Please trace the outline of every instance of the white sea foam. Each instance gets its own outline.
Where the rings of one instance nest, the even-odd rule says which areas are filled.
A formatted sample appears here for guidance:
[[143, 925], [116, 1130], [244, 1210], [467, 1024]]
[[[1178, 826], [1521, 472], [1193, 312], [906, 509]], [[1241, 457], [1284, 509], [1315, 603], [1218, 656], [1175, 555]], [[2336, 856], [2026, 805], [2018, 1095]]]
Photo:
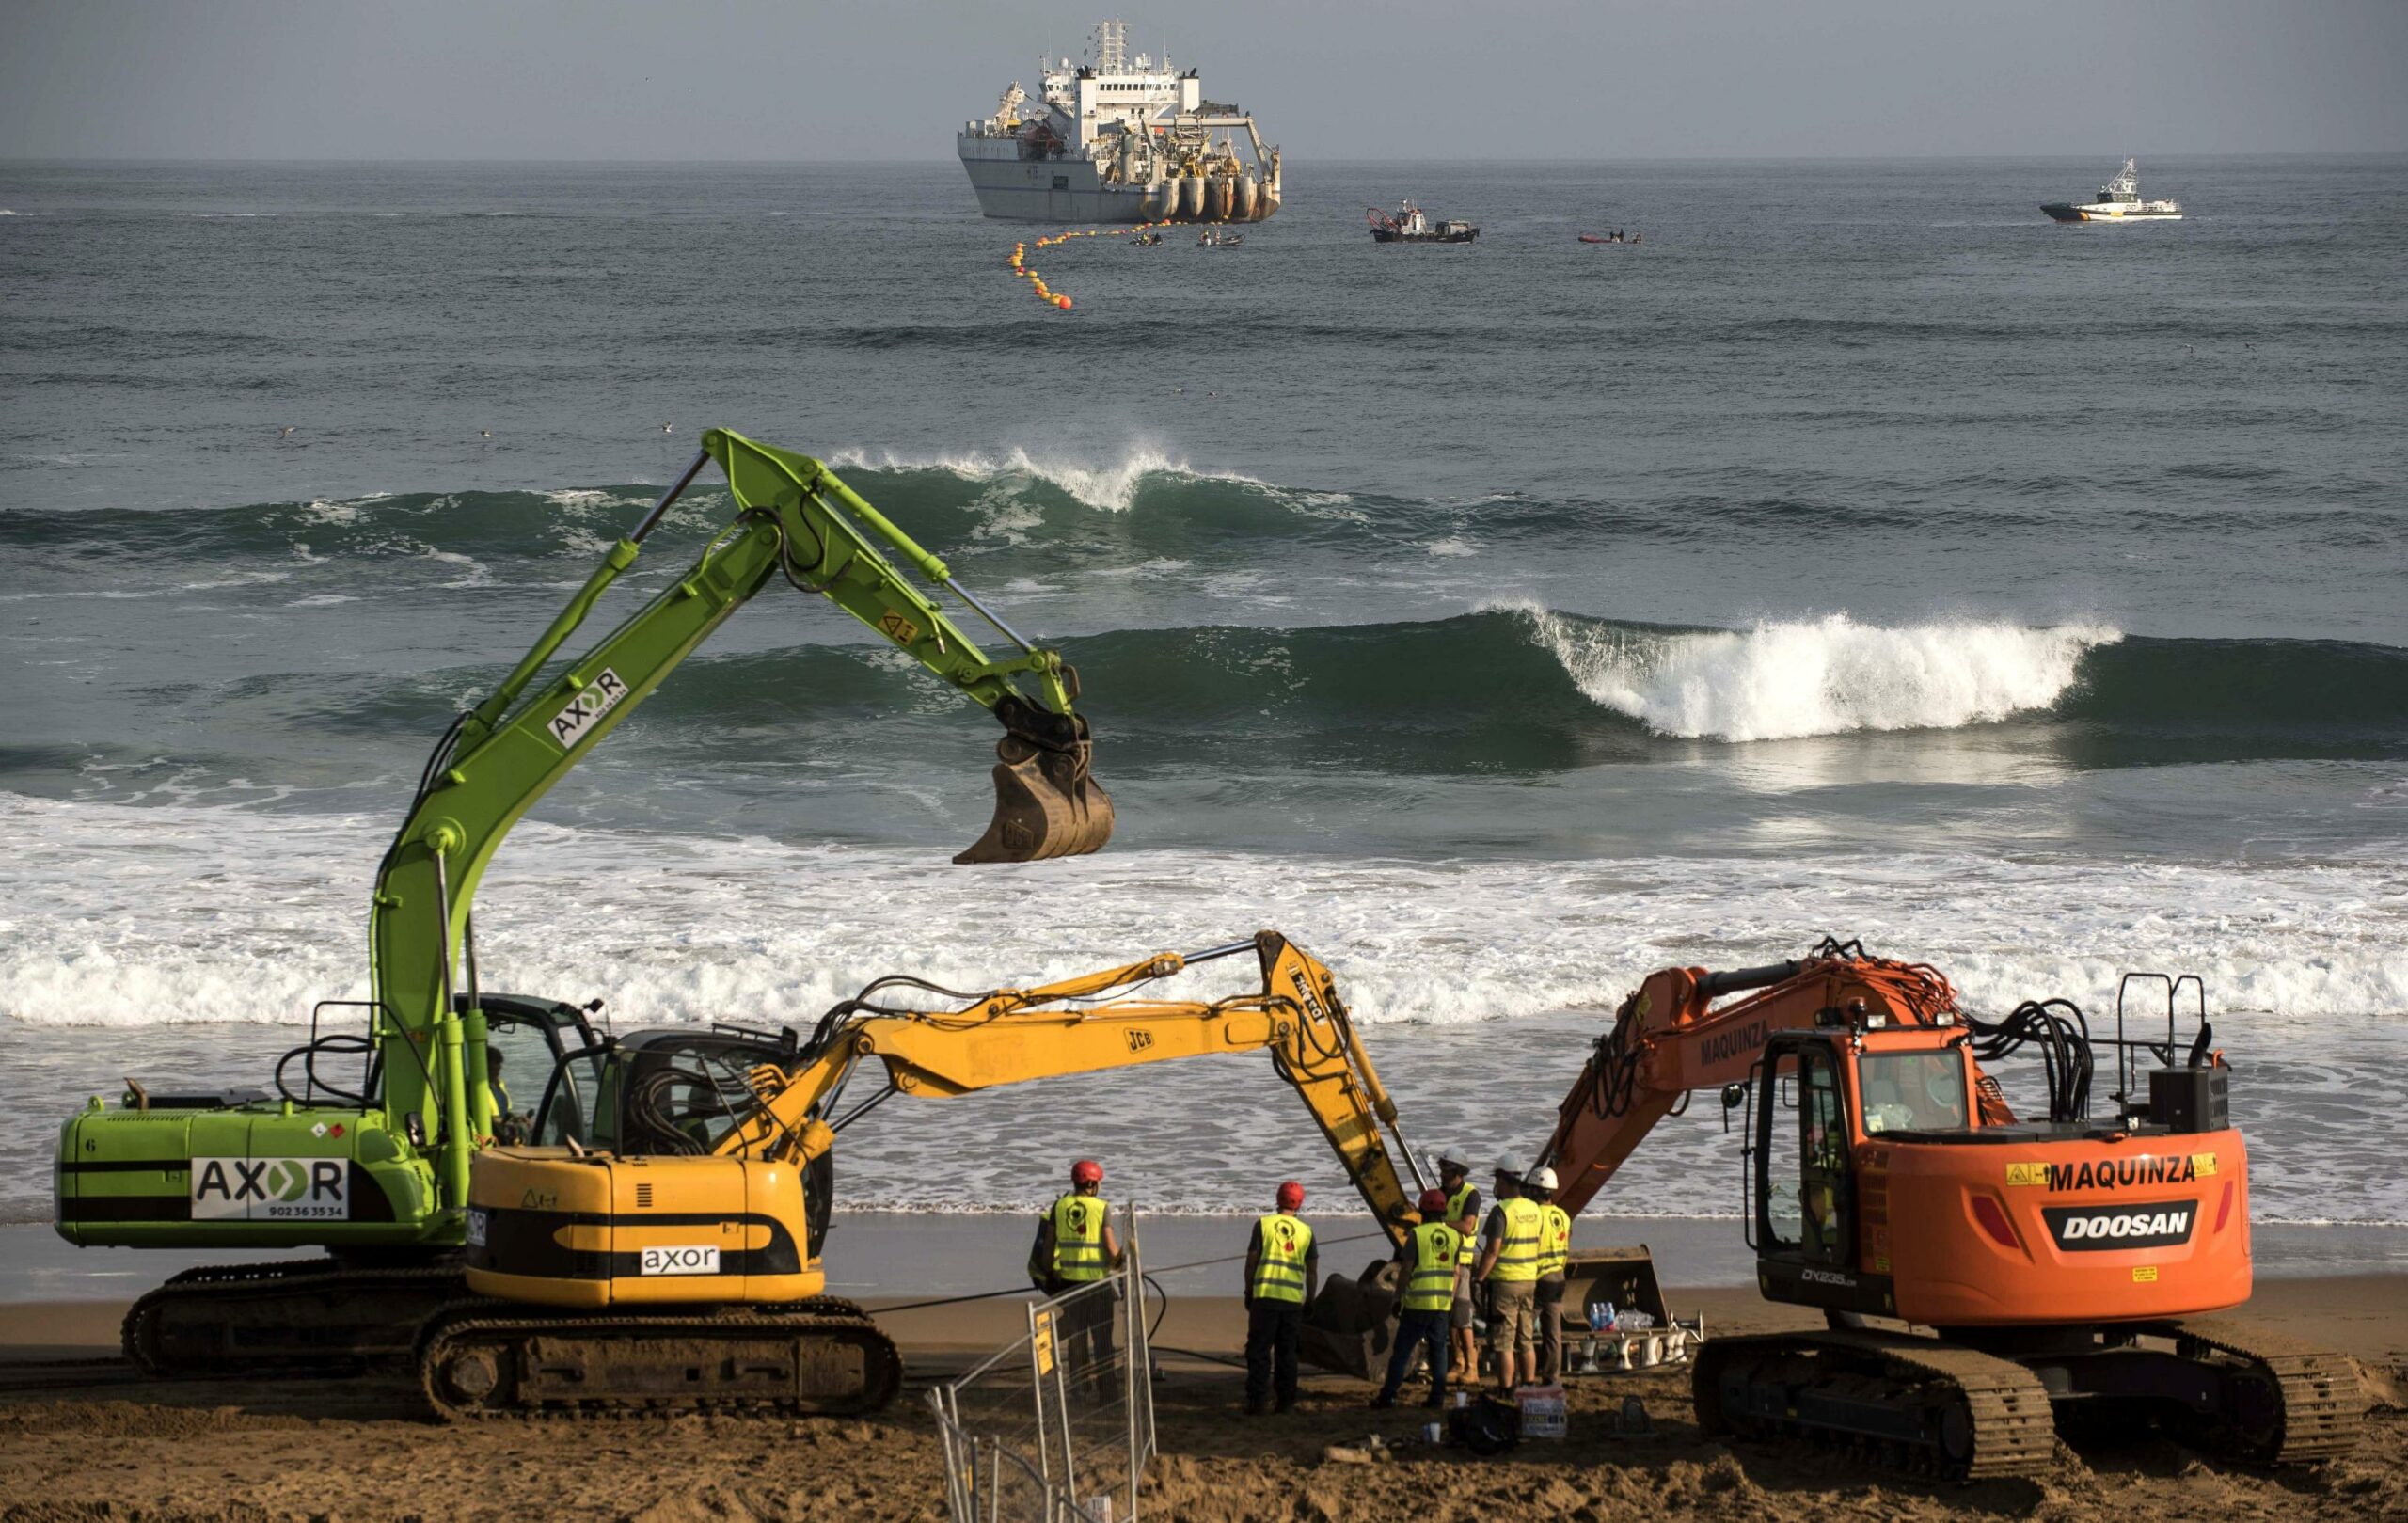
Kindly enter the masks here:
[[[1648, 970], [1671, 962], [1765, 961], [1829, 928], [1943, 965], [1977, 1007], [1996, 1011], [2039, 992], [2098, 1000], [2126, 967], [2174, 967], [2204, 974], [2216, 1005], [2300, 1021], [2408, 1013], [2408, 888], [2387, 865], [2174, 865], [1929, 855], [1572, 862], [1280, 861], [1234, 853], [1115, 851], [1071, 862], [968, 873], [930, 873], [928, 851], [797, 847], [757, 839], [695, 840], [523, 824], [485, 881], [479, 938], [489, 977], [516, 988], [609, 993], [625, 1016], [649, 1021], [789, 1020], [815, 1013], [879, 974], [906, 970], [958, 988], [1060, 976], [1164, 947], [1197, 946], [1275, 924], [1338, 964], [1367, 1023], [1465, 1023], [1610, 1006]], [[303, 1020], [309, 1002], [358, 989], [363, 896], [389, 821], [198, 807], [128, 807], [0, 796], [0, 833], [16, 844], [0, 867], [0, 1017], [45, 1024]], [[927, 925], [996, 926], [992, 937], [927, 937]], [[992, 916], [1001, 896], [1016, 906], [1006, 925]]]
[[[904, 971], [960, 990], [1021, 984], [1280, 928], [1332, 963], [1418, 1145], [1529, 1146], [1614, 1003], [1656, 966], [1752, 964], [1798, 954], [1820, 930], [1861, 935], [1875, 950], [1931, 960], [1956, 980], [1971, 1008], [1994, 1015], [2031, 995], [2067, 994], [2109, 1024], [2115, 977], [2130, 967], [2201, 972], [2252, 1135], [2253, 1191], [2260, 1216], [2400, 1220], [2408, 1197], [2386, 1162], [2408, 1139], [2385, 1076], [2408, 1062], [2408, 890], [2393, 865], [2178, 865], [1923, 855], [1763, 859], [1442, 863], [1135, 851], [975, 873], [930, 866], [938, 853], [605, 833], [526, 823], [499, 858], [480, 896], [479, 944], [485, 988], [580, 999], [605, 995], [617, 1027], [713, 1021], [801, 1025], [877, 975]], [[166, 1051], [270, 1053], [287, 1039], [258, 1031], [198, 1039], [191, 1023], [306, 1023], [314, 1001], [365, 995], [364, 898], [389, 821], [175, 804], [143, 808], [0, 796], [0, 1042], [16, 1042], [0, 1077], [0, 1156], [37, 1159], [53, 1122], [31, 1099], [87, 1089]], [[1164, 1203], [1228, 1210], [1253, 1202], [1266, 1177], [1293, 1172], [1326, 1200], [1348, 1198], [1303, 1113], [1259, 1057], [1232, 1057], [1013, 1087], [958, 1104], [890, 1107], [846, 1136], [844, 1199], [855, 1206], [950, 1210], [1024, 1205], [1040, 1195], [1058, 1157], [1095, 1152]], [[1617, 1183], [1608, 1210], [1697, 1215], [1727, 1209], [1737, 1175], [1708, 1105], [1664, 1126]], [[1157, 987], [1168, 997], [1212, 997], [1248, 987], [1250, 964], [1231, 959]], [[0, 1181], [0, 1211], [40, 1212], [40, 1186]], [[261, 1082], [250, 1058], [215, 1069], [227, 1081]]]
[[1133, 507], [1139, 487], [1149, 476], [1160, 475], [1264, 484], [1255, 478], [1233, 472], [1201, 469], [1147, 444], [1132, 446], [1117, 461], [1102, 464], [1040, 456], [1017, 447], [998, 454], [978, 452], [911, 455], [889, 451], [840, 450], [829, 455], [830, 463], [844, 468], [945, 472], [979, 483], [1043, 480], [1091, 508], [1122, 513]]
[[1843, 613], [1809, 621], [1765, 622], [1745, 630], [1671, 634], [1643, 633], [1572, 618], [1537, 607], [1517, 604], [1538, 640], [1591, 700], [1640, 720], [1661, 734], [1747, 741], [1872, 730], [1946, 728], [1995, 721], [2052, 704], [2073, 683], [2083, 653], [2123, 638], [2114, 627], [2083, 625], [2039, 628], [1992, 622], [1956, 622], [1893, 627], [1860, 625]]

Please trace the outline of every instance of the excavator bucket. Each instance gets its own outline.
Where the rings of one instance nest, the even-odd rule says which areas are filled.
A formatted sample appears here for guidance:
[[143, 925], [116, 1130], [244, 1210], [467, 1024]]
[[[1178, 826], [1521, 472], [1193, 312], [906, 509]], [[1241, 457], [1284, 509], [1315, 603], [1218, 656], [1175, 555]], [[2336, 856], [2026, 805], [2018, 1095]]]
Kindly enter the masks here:
[[1076, 738], [1064, 745], [1042, 744], [1016, 727], [997, 743], [998, 763], [991, 771], [996, 794], [995, 813], [985, 833], [952, 861], [961, 865], [1022, 862], [1092, 853], [1109, 840], [1116, 818], [1111, 800], [1091, 775], [1092, 742], [1080, 720]]

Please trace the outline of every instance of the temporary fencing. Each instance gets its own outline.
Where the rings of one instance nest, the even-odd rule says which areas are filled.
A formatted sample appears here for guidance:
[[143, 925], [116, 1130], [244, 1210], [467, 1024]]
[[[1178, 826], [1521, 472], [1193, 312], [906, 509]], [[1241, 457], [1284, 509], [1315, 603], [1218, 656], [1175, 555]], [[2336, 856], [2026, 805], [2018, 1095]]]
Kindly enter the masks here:
[[928, 1392], [944, 1452], [948, 1511], [954, 1523], [1128, 1523], [1138, 1516], [1145, 1467], [1155, 1452], [1150, 1355], [1134, 1209], [1119, 1215], [1125, 1262], [1105, 1278], [1028, 1305], [1028, 1334], [986, 1357], [960, 1378]]

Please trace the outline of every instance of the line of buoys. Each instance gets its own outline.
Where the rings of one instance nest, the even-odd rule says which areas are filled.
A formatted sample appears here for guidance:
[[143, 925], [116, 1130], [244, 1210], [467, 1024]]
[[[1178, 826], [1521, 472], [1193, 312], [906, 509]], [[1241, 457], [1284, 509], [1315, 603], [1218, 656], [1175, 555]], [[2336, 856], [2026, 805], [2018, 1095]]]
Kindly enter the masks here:
[[1026, 242], [1016, 243], [1006, 263], [1016, 277], [1026, 279], [1040, 301], [1058, 309], [1069, 310], [1074, 305], [1069, 295], [1053, 291], [1037, 271], [1026, 262], [1031, 247], [1040, 249], [1067, 243], [1073, 238], [1117, 237], [1169, 225], [1166, 220], [1108, 230], [1095, 229], [1074, 230], [1040, 238], [1032, 245]]

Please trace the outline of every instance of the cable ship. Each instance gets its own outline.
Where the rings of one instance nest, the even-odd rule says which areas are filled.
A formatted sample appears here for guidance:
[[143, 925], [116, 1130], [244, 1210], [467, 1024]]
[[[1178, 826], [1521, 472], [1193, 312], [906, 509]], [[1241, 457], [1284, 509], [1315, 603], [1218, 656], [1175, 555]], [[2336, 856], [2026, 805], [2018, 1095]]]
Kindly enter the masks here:
[[2094, 203], [2045, 203], [2040, 210], [2060, 223], [2181, 220], [2180, 204], [2171, 199], [2142, 200], [2137, 190], [2136, 161], [2128, 157], [2121, 170], [2101, 187]]
[[1067, 57], [1038, 61], [1039, 98], [1032, 102], [1017, 81], [1003, 92], [993, 117], [965, 122], [957, 141], [960, 158], [986, 217], [1022, 221], [1098, 223], [1260, 221], [1275, 213], [1281, 202], [1281, 151], [1264, 143], [1253, 117], [1235, 105], [1206, 101], [1196, 69], [1176, 70], [1167, 56], [1128, 56], [1124, 23], [1108, 20], [1095, 26], [1090, 58], [1077, 64]]

